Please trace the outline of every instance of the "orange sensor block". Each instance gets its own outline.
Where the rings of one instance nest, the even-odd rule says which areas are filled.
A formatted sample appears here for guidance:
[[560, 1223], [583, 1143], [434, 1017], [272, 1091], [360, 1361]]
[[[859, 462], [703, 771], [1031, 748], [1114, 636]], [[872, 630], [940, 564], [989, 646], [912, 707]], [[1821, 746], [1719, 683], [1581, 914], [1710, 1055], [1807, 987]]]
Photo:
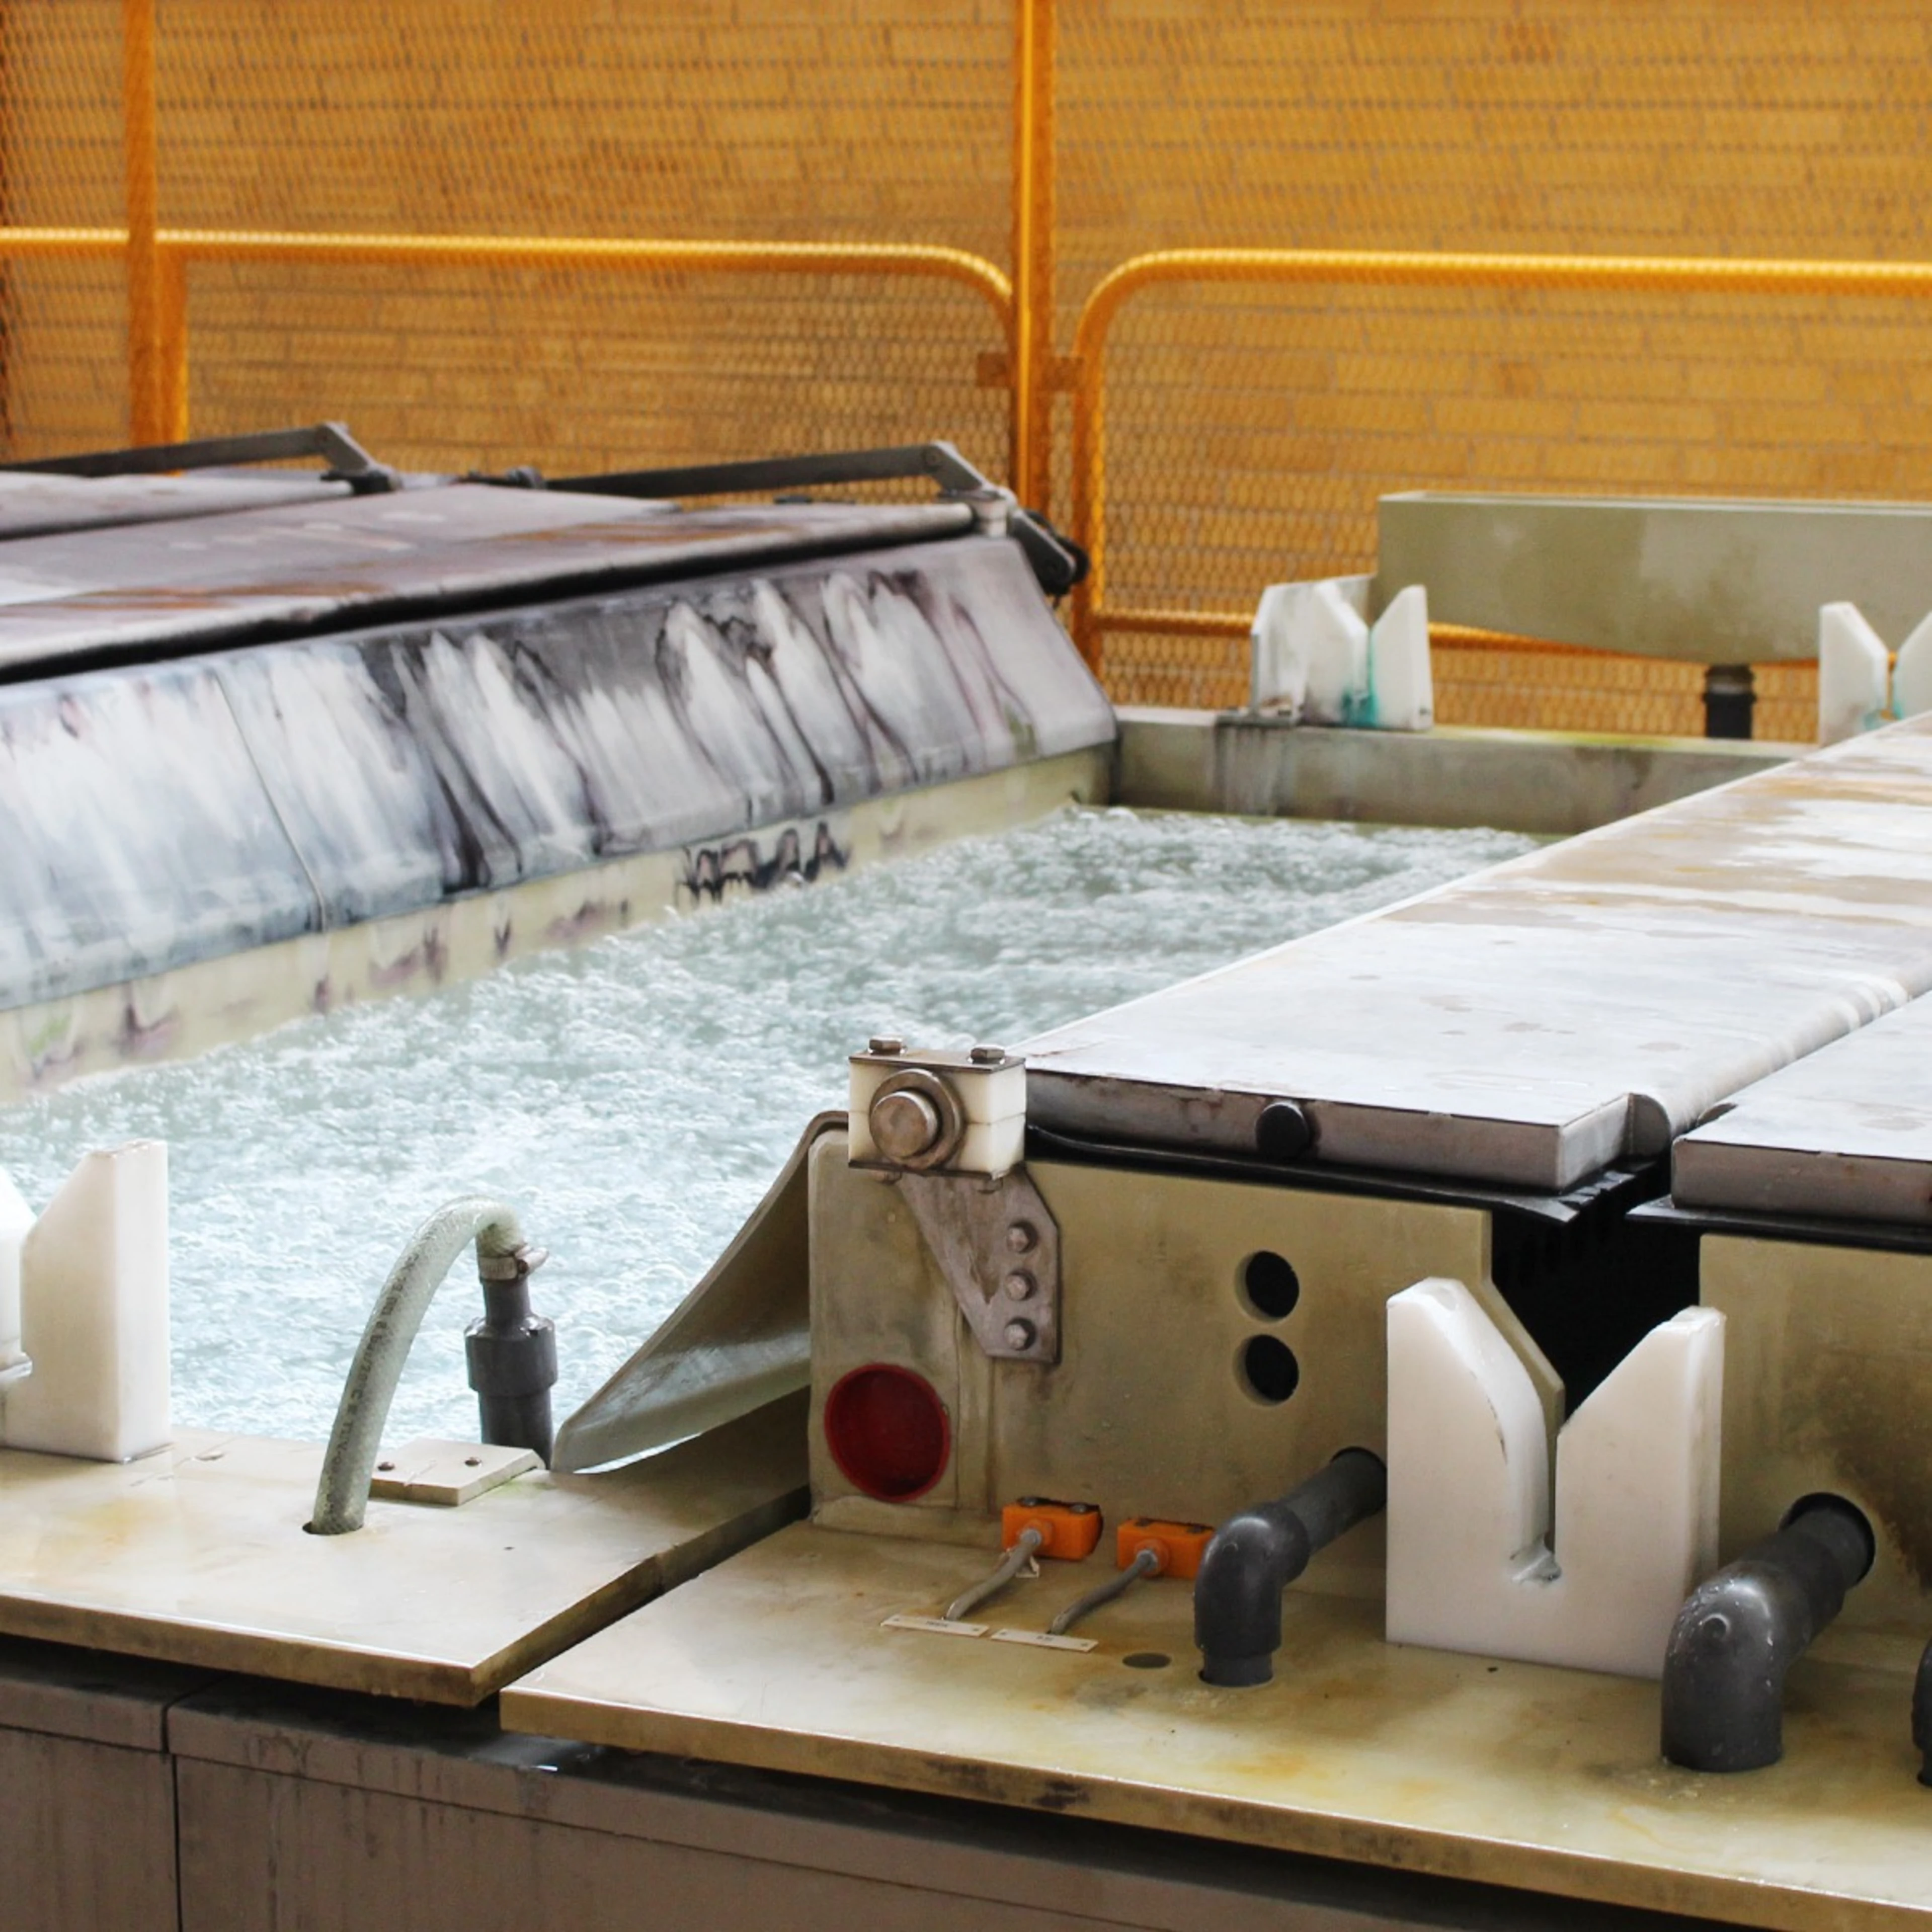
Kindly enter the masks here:
[[1002, 1547], [1011, 1548], [1028, 1527], [1038, 1530], [1042, 1540], [1038, 1555], [1062, 1560], [1081, 1560], [1090, 1554], [1098, 1545], [1102, 1526], [1101, 1511], [1094, 1504], [1029, 1498], [1005, 1506], [1002, 1512]]
[[1214, 1532], [1210, 1526], [1136, 1517], [1126, 1520], [1117, 1527], [1117, 1567], [1125, 1569], [1142, 1550], [1151, 1550], [1160, 1562], [1156, 1574], [1192, 1580], [1197, 1574]]

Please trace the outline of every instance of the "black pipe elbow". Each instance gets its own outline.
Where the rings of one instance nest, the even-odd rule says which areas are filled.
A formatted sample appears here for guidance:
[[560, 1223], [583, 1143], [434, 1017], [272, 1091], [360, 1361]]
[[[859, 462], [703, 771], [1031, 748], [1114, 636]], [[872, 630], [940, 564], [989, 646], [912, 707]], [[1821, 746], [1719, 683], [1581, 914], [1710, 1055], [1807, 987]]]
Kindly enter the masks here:
[[1195, 1588], [1196, 1642], [1203, 1654], [1202, 1680], [1220, 1687], [1252, 1687], [1270, 1681], [1273, 1656], [1282, 1643], [1282, 1593], [1302, 1574], [1315, 1554], [1351, 1527], [1382, 1509], [1387, 1499], [1386, 1471], [1380, 1458], [1364, 1449], [1345, 1449], [1321, 1472], [1285, 1496], [1243, 1511], [1217, 1530], [1204, 1556]]
[[1783, 1688], [1787, 1670], [1842, 1607], [1846, 1592], [1868, 1573], [1875, 1555], [1875, 1538], [1864, 1514], [1843, 1498], [1816, 1494], [1795, 1504], [1778, 1533], [1757, 1544], [1697, 1586], [1678, 1614], [1669, 1642], [1662, 1682], [1662, 1749], [1670, 1762], [1701, 1772], [1733, 1772], [1767, 1766], [1780, 1758]]
[[1932, 1786], [1932, 1642], [1928, 1644], [1921, 1658], [1915, 1679], [1912, 1707], [1912, 1736], [1913, 1744], [1922, 1754], [1922, 1766], [1918, 1781]]

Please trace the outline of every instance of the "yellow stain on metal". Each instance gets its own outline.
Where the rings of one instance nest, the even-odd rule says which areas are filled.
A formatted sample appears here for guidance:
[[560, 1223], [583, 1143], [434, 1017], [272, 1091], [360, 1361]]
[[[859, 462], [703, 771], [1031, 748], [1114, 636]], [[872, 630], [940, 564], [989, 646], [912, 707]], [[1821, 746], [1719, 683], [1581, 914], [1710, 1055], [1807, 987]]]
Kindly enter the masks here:
[[787, 1398], [680, 1448], [605, 1476], [520, 1475], [457, 1508], [374, 1501], [363, 1530], [330, 1538], [304, 1534], [322, 1451], [320, 1445], [183, 1430], [170, 1448], [124, 1466], [0, 1450], [0, 1633], [362, 1692], [472, 1706], [532, 1664], [796, 1516], [802, 1505], [804, 1402]]
[[[1379, 1603], [1320, 1594], [1322, 1565], [1347, 1554], [1344, 1538], [1284, 1600], [1284, 1645], [1273, 1682], [1251, 1690], [1215, 1689], [1199, 1682], [1188, 1586], [1156, 1578], [1096, 1612], [1082, 1628], [1098, 1645], [1086, 1654], [962, 1636], [944, 1643], [883, 1625], [890, 1616], [931, 1617], [997, 1543], [990, 1524], [982, 1550], [795, 1526], [605, 1630], [505, 1690], [501, 1711], [507, 1729], [971, 1798], [1607, 1903], [1813, 1932], [1850, 1932], [1924, 1923], [1928, 1802], [1908, 1732], [1910, 1676], [1813, 1655], [1792, 1667], [1782, 1763], [1732, 1778], [1678, 1771], [1660, 1757], [1658, 1689], [1646, 1682], [1386, 1644]], [[994, 1625], [1034, 1630], [1114, 1567], [1110, 1551], [1080, 1564], [1049, 1564], [978, 1612]]]

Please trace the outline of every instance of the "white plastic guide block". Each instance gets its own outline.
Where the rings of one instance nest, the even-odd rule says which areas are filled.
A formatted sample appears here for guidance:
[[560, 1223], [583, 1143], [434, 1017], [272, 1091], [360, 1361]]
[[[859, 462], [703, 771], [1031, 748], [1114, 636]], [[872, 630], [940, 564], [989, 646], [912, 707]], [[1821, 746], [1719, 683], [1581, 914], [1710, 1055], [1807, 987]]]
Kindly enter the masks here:
[[1417, 1283], [1388, 1304], [1388, 1474], [1386, 1634], [1390, 1641], [1638, 1676], [1659, 1676], [1672, 1624], [1685, 1596], [1716, 1562], [1724, 1317], [1714, 1310], [1687, 1310], [1652, 1331], [1577, 1409], [1556, 1436], [1553, 1534], [1547, 1424], [1528, 1367], [1462, 1283], [1439, 1278]]
[[1821, 745], [1833, 744], [1874, 728], [1887, 721], [1891, 668], [1886, 646], [1854, 604], [1838, 602], [1820, 607], [1819, 629], [1819, 741]]
[[1916, 626], [1899, 648], [1894, 667], [1892, 684], [1893, 710], [1899, 718], [1911, 717], [1932, 710], [1932, 615], [1929, 615]]
[[106, 1461], [123, 1462], [165, 1446], [170, 1433], [167, 1162], [165, 1143], [144, 1141], [85, 1156], [25, 1236], [20, 1247], [20, 1340], [32, 1371], [0, 1395], [0, 1436], [8, 1447]]
[[22, 1250], [34, 1218], [30, 1207], [8, 1176], [0, 1171], [0, 1388], [26, 1374], [29, 1364], [21, 1342], [20, 1262]]
[[1433, 727], [1432, 680], [1426, 591], [1417, 584], [1399, 592], [1370, 629], [1368, 647], [1369, 707], [1366, 722], [1381, 730], [1426, 731]]
[[1370, 578], [1352, 577], [1270, 586], [1263, 592], [1252, 628], [1251, 703], [1268, 707], [1294, 723], [1406, 730], [1427, 730], [1434, 723], [1426, 592], [1418, 585], [1400, 592], [1372, 626], [1366, 616]]

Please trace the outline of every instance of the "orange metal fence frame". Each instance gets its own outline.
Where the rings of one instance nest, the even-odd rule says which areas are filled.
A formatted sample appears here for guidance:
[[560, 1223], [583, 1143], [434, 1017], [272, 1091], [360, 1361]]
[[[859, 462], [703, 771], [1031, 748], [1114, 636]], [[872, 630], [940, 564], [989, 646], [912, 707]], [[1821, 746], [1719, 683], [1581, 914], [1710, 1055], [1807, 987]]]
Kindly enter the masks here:
[[[1074, 592], [1073, 635], [1090, 668], [1102, 670], [1106, 634], [1113, 633], [1238, 638], [1246, 635], [1250, 622], [1245, 613], [1112, 609], [1106, 604], [1106, 351], [1109, 329], [1124, 305], [1138, 293], [1161, 285], [1220, 284], [1312, 284], [1650, 292], [1864, 296], [1932, 298], [1932, 263], [1318, 250], [1202, 249], [1161, 251], [1130, 258], [1106, 275], [1090, 294], [1078, 318], [1070, 376], [1073, 394], [1072, 532], [1092, 556], [1090, 574]], [[1450, 648], [1501, 640], [1460, 634], [1444, 626], [1436, 640]]]
[[[160, 229], [147, 238], [153, 259], [142, 302], [131, 304], [130, 422], [135, 443], [182, 440], [188, 434], [188, 270], [194, 264], [270, 262], [286, 265], [452, 266], [504, 268], [588, 269], [606, 272], [694, 272], [908, 277], [949, 280], [978, 293], [992, 310], [1002, 332], [1010, 363], [1014, 359], [1015, 305], [1012, 282], [994, 263], [962, 250], [928, 245], [244, 232]], [[133, 249], [128, 231], [113, 229], [0, 228], [0, 260], [111, 257]]]

